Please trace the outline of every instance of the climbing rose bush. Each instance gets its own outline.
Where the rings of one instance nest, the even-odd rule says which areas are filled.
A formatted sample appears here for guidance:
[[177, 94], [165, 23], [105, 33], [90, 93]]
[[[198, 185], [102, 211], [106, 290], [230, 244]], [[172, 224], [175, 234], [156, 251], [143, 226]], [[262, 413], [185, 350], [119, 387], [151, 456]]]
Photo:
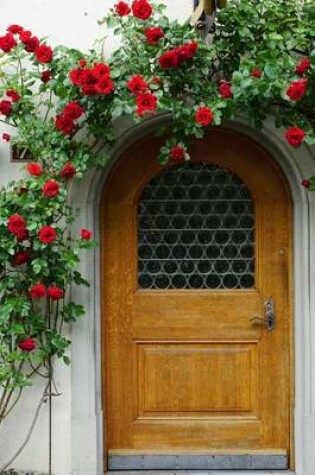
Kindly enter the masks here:
[[[295, 149], [303, 144], [314, 145], [315, 75], [315, 53], [314, 44], [315, 18], [313, 0], [287, 0], [283, 3], [276, 0], [229, 0], [227, 9], [219, 10], [210, 42], [203, 42], [192, 27], [170, 20], [164, 13], [165, 6], [144, 0], [134, 0], [130, 2], [119, 1], [102, 21], [105, 38], [111, 30], [120, 37], [121, 45], [111, 56], [103, 56], [102, 48], [83, 53], [77, 49], [60, 46], [53, 48], [47, 39], [40, 39], [24, 25], [9, 25], [5, 32], [0, 33], [0, 119], [7, 126], [2, 135], [3, 142], [18, 147], [22, 155], [31, 156], [31, 161], [25, 163], [23, 176], [0, 190], [0, 388], [0, 421], [8, 414], [34, 374], [39, 373], [51, 378], [55, 356], [69, 364], [67, 351], [70, 343], [64, 334], [64, 323], [72, 323], [84, 313], [84, 308], [71, 299], [71, 286], [89, 285], [78, 270], [81, 252], [95, 245], [91, 231], [85, 228], [76, 233], [70, 232], [78, 212], [71, 206], [71, 191], [75, 182], [83, 177], [87, 170], [108, 164], [108, 153], [115, 141], [112, 124], [123, 115], [130, 115], [136, 123], [159, 114], [168, 114], [170, 124], [158, 133], [166, 137], [157, 158], [161, 165], [189, 160], [189, 153], [194, 140], [202, 138], [208, 130], [232, 119], [245, 120], [260, 129], [268, 117], [272, 119], [289, 145]], [[315, 189], [315, 177], [305, 177], [302, 184], [310, 190]]]

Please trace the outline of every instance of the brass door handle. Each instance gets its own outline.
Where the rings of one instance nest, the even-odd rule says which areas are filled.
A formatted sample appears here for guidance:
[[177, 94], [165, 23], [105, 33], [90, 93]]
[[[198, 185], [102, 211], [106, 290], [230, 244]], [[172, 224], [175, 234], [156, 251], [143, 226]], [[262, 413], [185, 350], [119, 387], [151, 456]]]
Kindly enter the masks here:
[[271, 331], [275, 328], [276, 318], [274, 302], [273, 298], [269, 298], [265, 300], [264, 305], [265, 312], [264, 317], [258, 316], [254, 316], [250, 318], [250, 322], [254, 325], [263, 325], [270, 331]]

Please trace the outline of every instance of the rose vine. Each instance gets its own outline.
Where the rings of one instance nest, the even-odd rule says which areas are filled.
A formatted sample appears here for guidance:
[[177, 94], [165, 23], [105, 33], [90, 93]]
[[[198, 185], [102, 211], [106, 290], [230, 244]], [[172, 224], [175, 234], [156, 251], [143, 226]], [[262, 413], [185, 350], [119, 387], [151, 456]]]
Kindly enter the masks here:
[[[0, 422], [11, 412], [25, 386], [29, 385], [34, 374], [52, 378], [52, 358], [56, 356], [69, 364], [67, 352], [70, 343], [64, 334], [64, 323], [72, 323], [84, 313], [84, 308], [71, 299], [70, 286], [88, 284], [77, 268], [81, 251], [95, 245], [90, 230], [83, 229], [78, 237], [70, 234], [77, 212], [71, 205], [71, 192], [74, 181], [82, 178], [89, 168], [106, 165], [110, 148], [114, 144], [113, 120], [128, 113], [138, 122], [160, 112], [171, 112], [172, 120], [167, 130], [165, 142], [157, 158], [161, 164], [189, 159], [190, 138], [202, 138], [209, 127], [218, 126], [228, 119], [243, 118], [256, 127], [262, 127], [266, 118], [272, 117], [291, 147], [298, 147], [304, 142], [310, 145], [315, 144], [315, 16], [313, 0], [246, 0], [230, 0], [227, 8], [219, 12], [209, 42], [202, 42], [193, 28], [169, 20], [164, 13], [164, 7], [144, 0], [132, 0], [131, 5], [120, 0], [101, 23], [121, 38], [121, 46], [107, 59], [96, 49], [84, 54], [78, 50], [61, 46], [53, 48], [20, 25], [10, 25], [0, 39], [0, 118], [6, 128], [2, 135], [3, 140], [27, 152], [33, 158], [24, 167], [24, 175], [3, 187], [0, 193]], [[311, 190], [315, 189], [315, 176], [303, 180], [303, 185]]]

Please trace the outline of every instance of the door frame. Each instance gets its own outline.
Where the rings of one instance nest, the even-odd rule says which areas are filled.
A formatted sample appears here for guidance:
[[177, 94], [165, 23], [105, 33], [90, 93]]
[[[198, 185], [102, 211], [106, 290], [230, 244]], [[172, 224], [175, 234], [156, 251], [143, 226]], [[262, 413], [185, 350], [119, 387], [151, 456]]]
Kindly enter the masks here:
[[[295, 389], [295, 403], [292, 413], [294, 432], [292, 453], [295, 453], [295, 474], [300, 475], [312, 475], [315, 470], [315, 368], [310, 363], [312, 355], [315, 361], [315, 326], [311, 326], [311, 314], [315, 309], [315, 276], [311, 271], [315, 255], [310, 246], [313, 241], [315, 250], [315, 195], [307, 193], [300, 185], [301, 180], [313, 172], [315, 155], [306, 145], [296, 151], [288, 147], [281, 135], [270, 124], [261, 132], [251, 129], [246, 123], [233, 122], [226, 124], [225, 129], [247, 136], [264, 147], [282, 170], [290, 188], [293, 205], [294, 223], [294, 257], [293, 262], [294, 274], [293, 283], [295, 299], [294, 306], [294, 330], [296, 354], [294, 359]], [[81, 270], [91, 282], [90, 290], [74, 290], [74, 297], [85, 305], [87, 316], [72, 330], [72, 415], [71, 419], [72, 473], [78, 475], [103, 474], [103, 421], [101, 379], [102, 367], [101, 353], [100, 264], [100, 248], [95, 248], [93, 255], [82, 255]], [[120, 119], [117, 135], [121, 138], [111, 153], [111, 162], [105, 171], [91, 173], [89, 177], [78, 185], [74, 193], [73, 204], [81, 208], [81, 215], [75, 226], [76, 232], [83, 227], [89, 227], [93, 232], [97, 240], [100, 235], [100, 204], [102, 191], [112, 166], [131, 145], [143, 137], [153, 134], [157, 129], [169, 121], [169, 115], [162, 115], [146, 120], [143, 124], [134, 125]]]

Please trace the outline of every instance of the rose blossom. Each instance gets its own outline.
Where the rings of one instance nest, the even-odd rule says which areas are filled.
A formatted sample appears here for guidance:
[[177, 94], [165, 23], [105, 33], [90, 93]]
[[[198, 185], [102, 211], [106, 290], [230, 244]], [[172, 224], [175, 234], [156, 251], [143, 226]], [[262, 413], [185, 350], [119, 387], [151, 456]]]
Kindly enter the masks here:
[[46, 293], [46, 288], [44, 284], [36, 284], [32, 285], [29, 291], [30, 297], [33, 299], [37, 299], [45, 297]]
[[33, 176], [39, 176], [42, 174], [43, 170], [42, 166], [38, 163], [32, 162], [27, 164], [26, 169], [29, 174]]
[[80, 234], [81, 238], [85, 240], [90, 240], [92, 237], [92, 232], [87, 229], [83, 228], [82, 230], [81, 228]]
[[128, 15], [131, 11], [131, 10], [128, 4], [123, 1], [120, 1], [114, 6], [116, 14], [122, 17]]
[[14, 215], [9, 216], [7, 223], [7, 229], [13, 234], [17, 234], [22, 231], [25, 231], [26, 223], [26, 222], [23, 217], [18, 214], [14, 214]]
[[103, 78], [105, 79], [100, 79], [95, 86], [95, 90], [100, 94], [108, 95], [108, 94], [112, 93], [114, 89], [114, 85], [113, 81], [109, 78]]
[[42, 188], [43, 194], [47, 197], [51, 198], [57, 196], [58, 193], [60, 188], [58, 183], [56, 181], [52, 180], [47, 180], [43, 187]]
[[7, 31], [13, 34], [19, 34], [23, 31], [23, 27], [22, 27], [19, 25], [14, 24], [7, 27]]
[[23, 351], [29, 352], [33, 351], [36, 347], [36, 343], [34, 339], [29, 337], [22, 340], [18, 343], [18, 347]]
[[67, 162], [63, 167], [61, 171], [61, 177], [64, 178], [72, 178], [76, 173], [76, 169], [72, 163], [71, 162]]
[[12, 89], [10, 89], [6, 91], [7, 98], [8, 97], [10, 97], [12, 102], [14, 103], [16, 102], [20, 99], [20, 95], [14, 90]]
[[2, 134], [2, 139], [5, 141], [9, 142], [11, 138], [11, 136], [9, 134], [5, 133]]
[[101, 63], [97, 63], [99, 64], [95, 64], [94, 68], [90, 70], [91, 74], [97, 79], [104, 79], [109, 78], [110, 74], [110, 68], [107, 64]]
[[35, 55], [38, 61], [38, 62], [46, 64], [51, 62], [53, 57], [53, 53], [52, 48], [44, 44], [39, 46], [38, 46], [35, 51]]
[[33, 34], [29, 31], [22, 31], [19, 36], [21, 41], [24, 45], [25, 47], [25, 51], [29, 52], [30, 53], [34, 53], [39, 46], [39, 41], [37, 37], [31, 35]]
[[78, 65], [82, 68], [86, 67], [87, 65], [87, 61], [84, 59], [82, 59], [78, 61]]
[[310, 59], [306, 57], [302, 59], [301, 60], [296, 66], [295, 71], [297, 74], [302, 76], [310, 67], [311, 65]]
[[28, 230], [24, 229], [20, 229], [16, 234], [17, 240], [18, 242], [22, 242], [28, 239], [29, 238], [29, 234]]
[[66, 135], [70, 135], [74, 131], [76, 126], [75, 125], [72, 119], [62, 114], [56, 116], [55, 124], [57, 129], [64, 133]]
[[148, 85], [147, 83], [141, 75], [136, 75], [138, 76], [133, 76], [127, 83], [127, 87], [131, 93], [137, 95], [144, 92], [148, 90]]
[[135, 17], [139, 19], [144, 20], [148, 19], [151, 15], [152, 13], [152, 9], [151, 5], [146, 1], [148, 0], [134, 0], [132, 3], [132, 12]]
[[181, 146], [177, 145], [171, 149], [169, 156], [171, 160], [176, 161], [182, 161], [185, 157], [185, 152], [183, 148]]
[[63, 111], [64, 116], [65, 116], [71, 119], [71, 120], [75, 120], [79, 118], [83, 115], [84, 111], [83, 107], [77, 102], [72, 102], [65, 106], [65, 107]]
[[251, 71], [251, 76], [256, 78], [260, 78], [262, 74], [262, 71], [258, 68], [256, 68]]
[[38, 235], [40, 241], [46, 244], [48, 244], [52, 242], [56, 239], [57, 235], [56, 230], [50, 226], [43, 226], [39, 231]]
[[53, 300], [58, 300], [64, 297], [64, 293], [63, 289], [60, 288], [55, 286], [50, 286], [52, 287], [48, 287], [47, 292], [47, 296]]
[[3, 36], [0, 36], [0, 48], [3, 52], [7, 53], [11, 51], [16, 45], [17, 44], [16, 41], [13, 36], [10, 32]]
[[212, 110], [208, 107], [204, 106], [200, 106], [196, 112], [195, 116], [196, 122], [202, 125], [203, 126], [207, 126], [213, 122], [214, 116]]
[[10, 115], [10, 114], [12, 111], [12, 106], [11, 102], [6, 100], [2, 100], [1, 102], [0, 100], [0, 113], [6, 116]]
[[14, 265], [18, 266], [24, 264], [30, 260], [30, 252], [26, 250], [20, 250], [14, 255], [13, 259]]
[[158, 27], [154, 27], [152, 28], [148, 28], [145, 30], [145, 34], [147, 43], [152, 44], [156, 44], [158, 43], [160, 39], [164, 37], [164, 34], [162, 29]]
[[296, 147], [300, 146], [304, 140], [305, 134], [304, 130], [298, 127], [291, 127], [285, 132], [285, 137], [287, 141], [291, 146]]
[[302, 79], [297, 81], [293, 81], [289, 86], [286, 92], [286, 94], [292, 101], [296, 101], [302, 99], [306, 92], [308, 83], [306, 79]]
[[231, 99], [233, 96], [231, 85], [227, 81], [223, 80], [219, 82], [219, 92], [222, 98], [229, 99]]
[[304, 179], [303, 181], [302, 179], [301, 185], [306, 188], [309, 188], [311, 183], [310, 180], [306, 179]]
[[158, 60], [161, 68], [164, 69], [168, 69], [179, 66], [178, 65], [178, 56], [175, 50], [170, 50], [161, 55]]
[[41, 80], [43, 83], [47, 83], [51, 78], [51, 71], [47, 70], [41, 73]]
[[137, 115], [141, 117], [146, 113], [154, 113], [156, 109], [157, 105], [157, 98], [151, 93], [142, 93], [144, 94], [139, 94], [136, 99], [137, 108], [136, 113]]
[[74, 69], [70, 71], [69, 74], [70, 79], [75, 86], [81, 86], [84, 72], [82, 69]]

